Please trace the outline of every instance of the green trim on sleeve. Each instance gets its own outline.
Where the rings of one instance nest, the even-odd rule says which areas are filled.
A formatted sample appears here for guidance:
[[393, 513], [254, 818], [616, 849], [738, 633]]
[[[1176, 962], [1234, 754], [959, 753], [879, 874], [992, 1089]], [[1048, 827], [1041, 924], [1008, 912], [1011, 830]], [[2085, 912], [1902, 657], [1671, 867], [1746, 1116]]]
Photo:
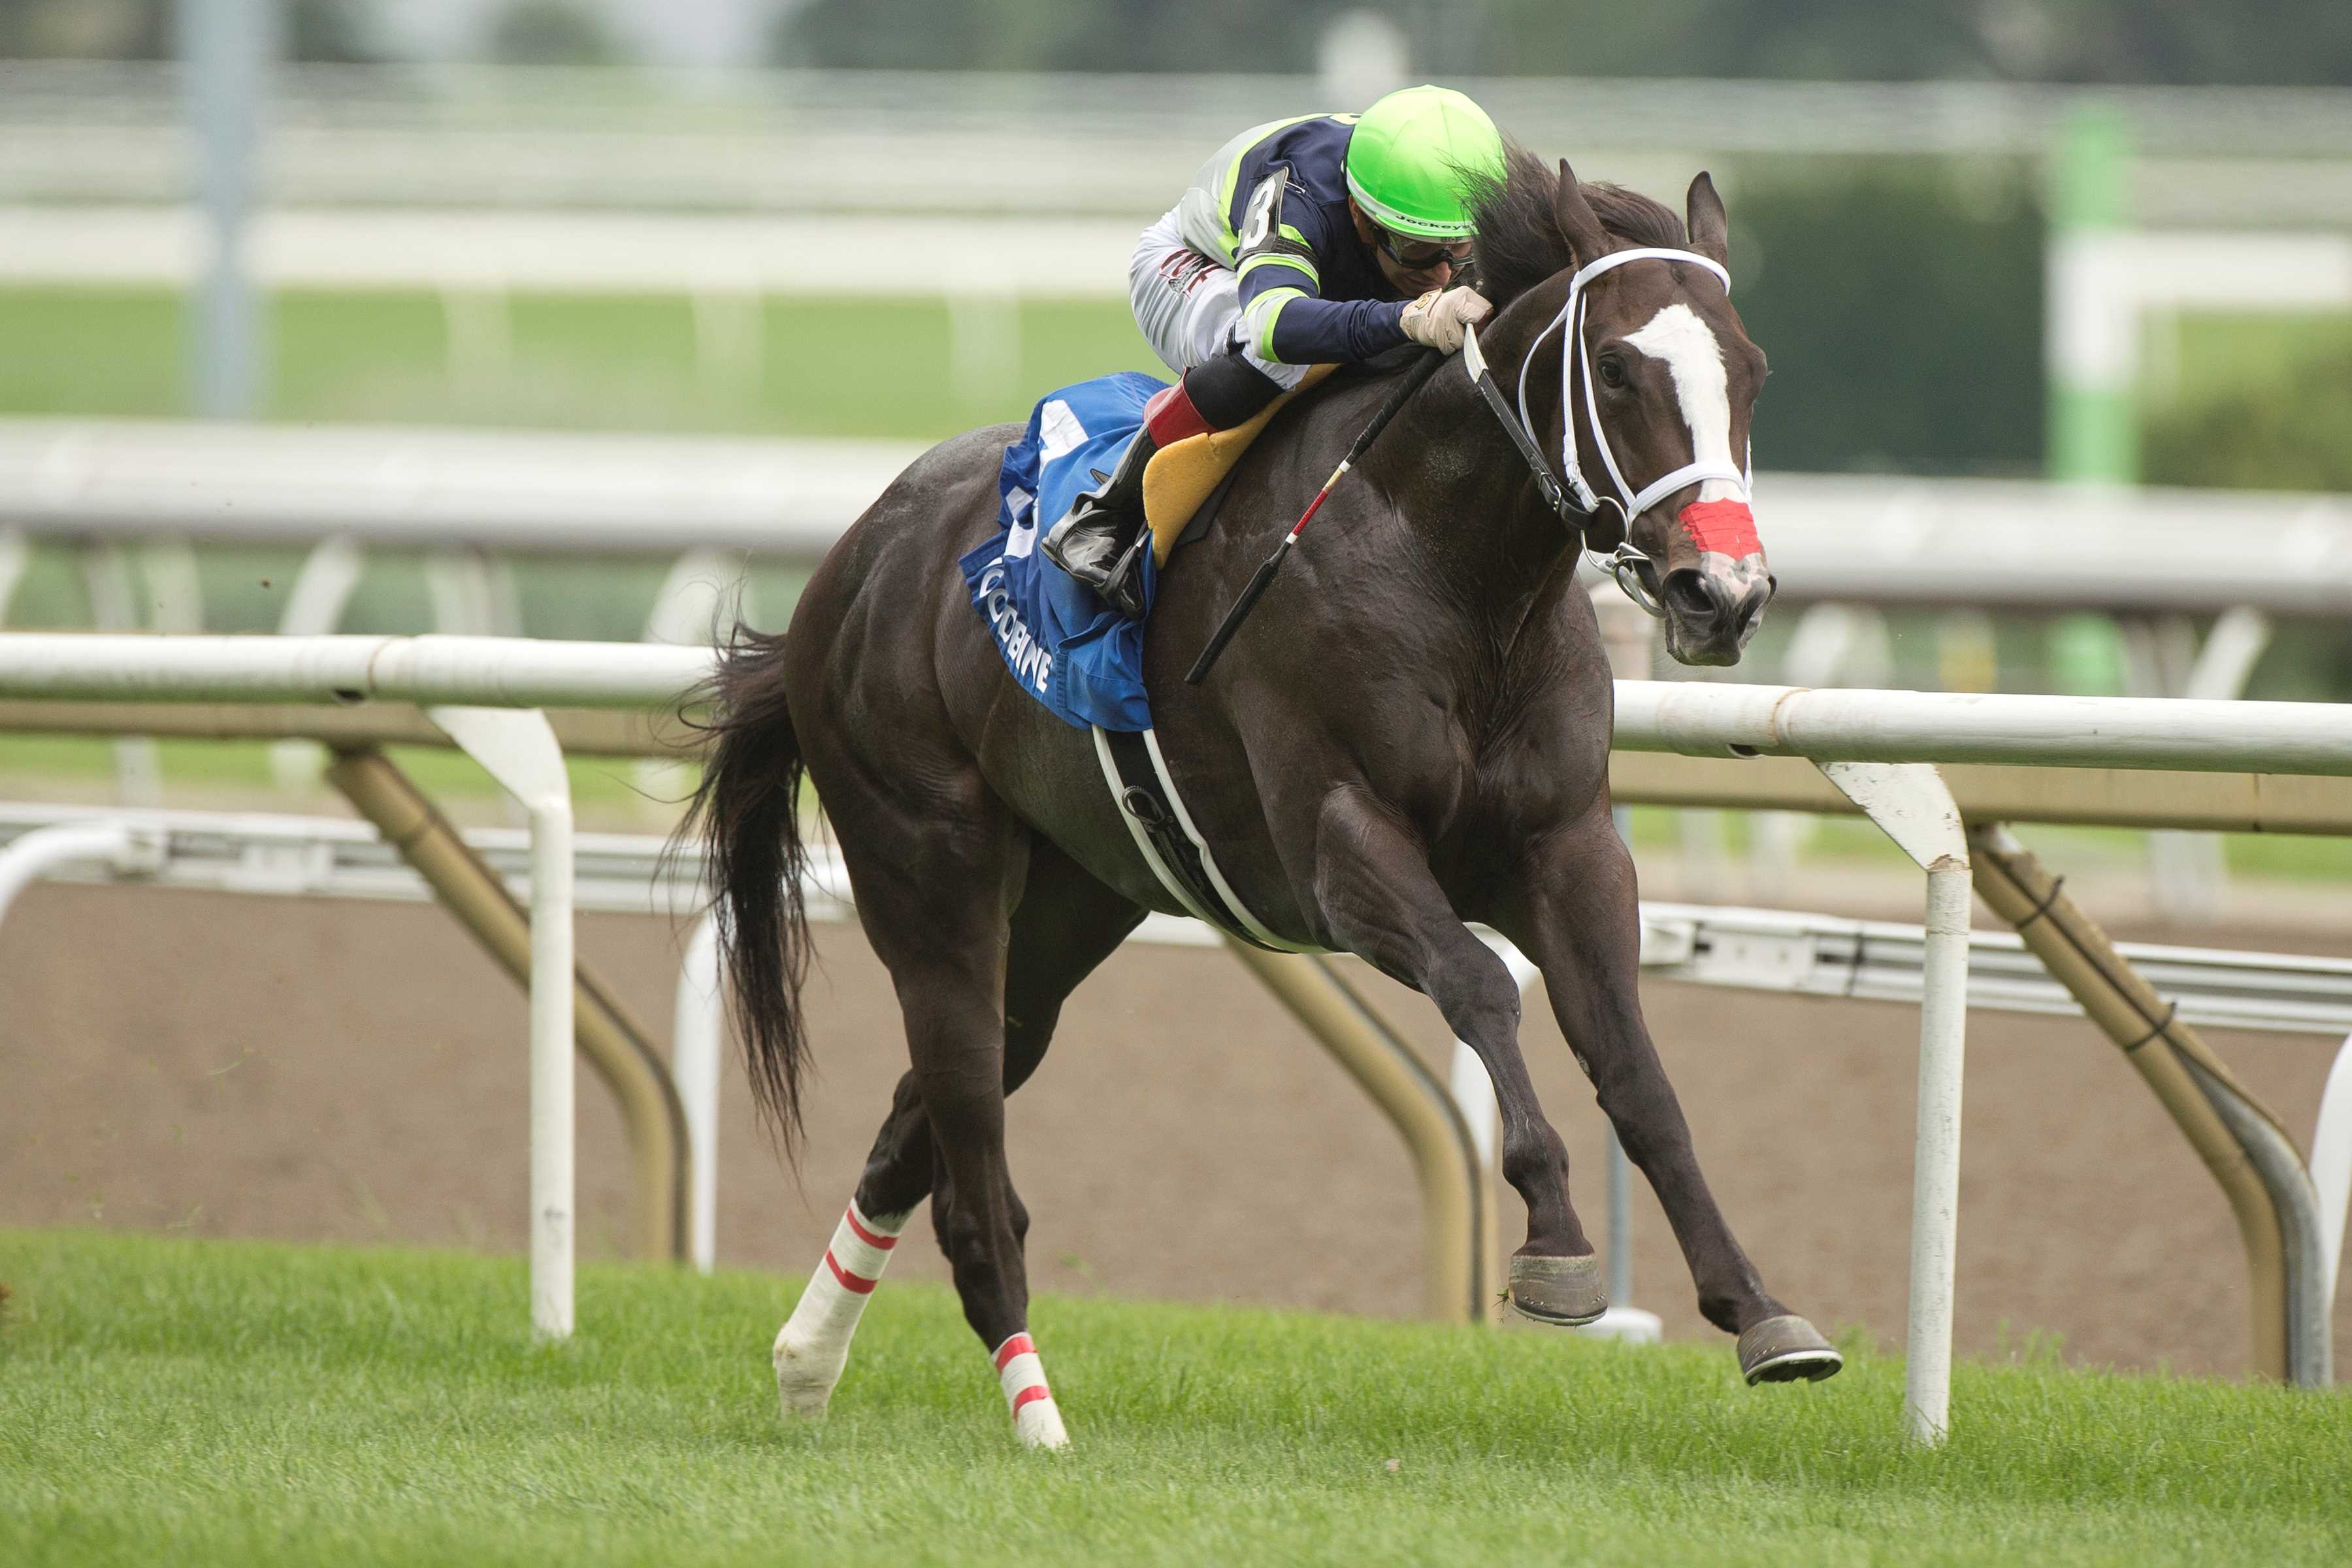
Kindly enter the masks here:
[[1245, 278], [1254, 270], [1262, 267], [1276, 267], [1289, 269], [1304, 276], [1319, 290], [1320, 287], [1319, 272], [1309, 255], [1294, 253], [1286, 250], [1259, 252], [1245, 258], [1236, 271], [1236, 278]]
[[1308, 298], [1306, 290], [1295, 288], [1277, 288], [1259, 296], [1250, 306], [1248, 314], [1253, 323], [1253, 338], [1257, 354], [1269, 362], [1281, 363], [1272, 345], [1272, 334], [1282, 310], [1292, 300]]

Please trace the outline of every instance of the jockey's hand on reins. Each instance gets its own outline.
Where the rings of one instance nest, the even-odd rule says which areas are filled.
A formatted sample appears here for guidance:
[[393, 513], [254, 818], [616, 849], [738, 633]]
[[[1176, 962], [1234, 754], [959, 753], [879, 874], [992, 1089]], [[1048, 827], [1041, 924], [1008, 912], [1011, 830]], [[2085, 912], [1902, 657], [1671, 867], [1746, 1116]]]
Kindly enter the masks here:
[[1454, 287], [1428, 291], [1405, 306], [1399, 323], [1409, 339], [1444, 353], [1452, 353], [1461, 348], [1465, 329], [1486, 319], [1493, 310], [1491, 304], [1473, 289]]

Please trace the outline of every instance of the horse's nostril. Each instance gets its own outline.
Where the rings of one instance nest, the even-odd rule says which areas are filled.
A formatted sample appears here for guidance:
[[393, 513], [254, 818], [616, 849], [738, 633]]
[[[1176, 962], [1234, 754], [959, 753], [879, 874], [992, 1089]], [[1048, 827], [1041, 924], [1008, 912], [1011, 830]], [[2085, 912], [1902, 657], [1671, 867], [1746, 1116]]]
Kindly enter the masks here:
[[1760, 621], [1772, 596], [1769, 586], [1763, 592], [1750, 594], [1738, 608], [1738, 631], [1743, 638], [1751, 633]]
[[1664, 597], [1670, 609], [1691, 620], [1711, 620], [1718, 614], [1719, 606], [1703, 574], [1696, 570], [1685, 568], [1669, 573], [1664, 584]]

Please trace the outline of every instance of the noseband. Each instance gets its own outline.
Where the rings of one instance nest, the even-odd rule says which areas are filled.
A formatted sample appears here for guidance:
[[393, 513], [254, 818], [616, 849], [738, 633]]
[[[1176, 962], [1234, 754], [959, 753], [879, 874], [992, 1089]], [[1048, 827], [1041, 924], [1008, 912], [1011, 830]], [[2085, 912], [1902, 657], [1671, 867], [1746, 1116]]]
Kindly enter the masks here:
[[[1738, 486], [1743, 502], [1752, 495], [1751, 470], [1698, 459], [1675, 469], [1636, 491], [1623, 475], [1598, 408], [1589, 345], [1584, 333], [1588, 285], [1598, 276], [1632, 262], [1652, 259], [1696, 265], [1716, 275], [1729, 293], [1730, 279], [1723, 265], [1695, 252], [1675, 248], [1634, 247], [1606, 254], [1576, 271], [1560, 310], [1529, 344], [1517, 376], [1516, 414], [1506, 405], [1488, 371], [1473, 330], [1465, 331], [1464, 360], [1475, 384], [1535, 474], [1547, 503], [1578, 533], [1580, 547], [1599, 557], [1584, 541], [1584, 526], [1604, 504], [1617, 509], [1621, 517], [1619, 542], [1601, 563], [1628, 596], [1654, 617], [1666, 614], [1640, 577], [1641, 567], [1657, 576], [1655, 562], [1631, 542], [1633, 520], [1662, 499], [1694, 482], [1718, 479]], [[1555, 331], [1564, 332], [1560, 388], [1563, 414], [1562, 468], [1569, 487], [1564, 493], [1537, 447], [1528, 406], [1528, 374], [1538, 348]], [[1582, 412], [1615, 495], [1598, 496], [1582, 473], [1579, 452], [1574, 381], [1580, 370], [1584, 389]]]

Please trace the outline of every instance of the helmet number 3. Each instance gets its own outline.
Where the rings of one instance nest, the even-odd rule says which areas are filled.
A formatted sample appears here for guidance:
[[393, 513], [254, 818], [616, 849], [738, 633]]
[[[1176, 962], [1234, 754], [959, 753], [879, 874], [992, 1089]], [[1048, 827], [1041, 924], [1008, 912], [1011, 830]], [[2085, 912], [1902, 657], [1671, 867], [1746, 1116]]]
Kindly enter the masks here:
[[1281, 208], [1289, 172], [1286, 166], [1272, 170], [1253, 192], [1244, 214], [1237, 255], [1245, 257], [1261, 249], [1279, 230]]

